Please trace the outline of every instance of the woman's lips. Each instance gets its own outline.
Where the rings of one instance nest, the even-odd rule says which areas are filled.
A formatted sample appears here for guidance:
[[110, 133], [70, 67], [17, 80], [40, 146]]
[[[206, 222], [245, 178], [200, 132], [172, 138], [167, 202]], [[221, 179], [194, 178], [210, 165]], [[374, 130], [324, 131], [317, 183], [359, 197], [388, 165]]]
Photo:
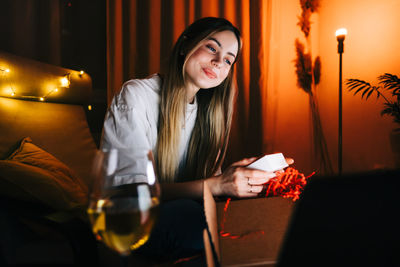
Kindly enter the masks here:
[[208, 77], [211, 79], [213, 79], [217, 78], [217, 76], [215, 72], [208, 68], [204, 68], [202, 69], [207, 76]]

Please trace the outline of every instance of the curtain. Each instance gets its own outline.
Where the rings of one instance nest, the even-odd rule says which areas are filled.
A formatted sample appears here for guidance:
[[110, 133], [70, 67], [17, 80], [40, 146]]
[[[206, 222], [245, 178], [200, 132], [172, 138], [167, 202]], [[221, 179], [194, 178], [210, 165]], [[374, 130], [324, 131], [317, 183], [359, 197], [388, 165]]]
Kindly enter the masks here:
[[61, 65], [61, 30], [60, 11], [61, 7], [59, 1], [47, 0], [38, 1], [32, 0], [2, 0], [0, 6], [0, 49], [7, 52], [56, 65]]
[[128, 0], [107, 0], [107, 88], [108, 103], [110, 103], [114, 94], [119, 91], [124, 81], [134, 78], [143, 78], [153, 73], [160, 72], [168, 57], [174, 43], [180, 34], [190, 23], [199, 18], [209, 16], [223, 17], [231, 21], [242, 32], [243, 44], [242, 56], [236, 67], [238, 90], [230, 142], [226, 159], [226, 165], [247, 156], [256, 156], [267, 152], [269, 148], [266, 141], [267, 97], [267, 92], [269, 61], [269, 44], [271, 28], [271, 10], [272, 0]]

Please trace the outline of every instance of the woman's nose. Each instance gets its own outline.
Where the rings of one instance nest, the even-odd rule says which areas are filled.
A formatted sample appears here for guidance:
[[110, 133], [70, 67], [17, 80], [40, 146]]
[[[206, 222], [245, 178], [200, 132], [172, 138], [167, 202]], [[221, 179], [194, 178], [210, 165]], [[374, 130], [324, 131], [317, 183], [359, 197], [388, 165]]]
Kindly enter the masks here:
[[212, 65], [215, 67], [220, 67], [220, 66], [222, 62], [222, 60], [220, 56], [216, 55], [212, 60]]

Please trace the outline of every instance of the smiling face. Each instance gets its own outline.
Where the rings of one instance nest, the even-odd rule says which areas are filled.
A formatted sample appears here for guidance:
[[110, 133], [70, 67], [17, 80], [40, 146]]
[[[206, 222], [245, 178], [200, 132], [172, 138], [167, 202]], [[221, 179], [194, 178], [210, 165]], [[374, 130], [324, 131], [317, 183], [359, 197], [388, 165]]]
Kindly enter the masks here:
[[238, 42], [234, 33], [227, 30], [225, 31], [217, 32], [202, 40], [192, 53], [189, 56], [186, 61], [184, 68], [186, 80], [186, 85], [189, 90], [197, 92], [201, 88], [211, 88], [217, 86], [223, 82], [228, 75], [232, 65], [235, 61], [238, 51]]

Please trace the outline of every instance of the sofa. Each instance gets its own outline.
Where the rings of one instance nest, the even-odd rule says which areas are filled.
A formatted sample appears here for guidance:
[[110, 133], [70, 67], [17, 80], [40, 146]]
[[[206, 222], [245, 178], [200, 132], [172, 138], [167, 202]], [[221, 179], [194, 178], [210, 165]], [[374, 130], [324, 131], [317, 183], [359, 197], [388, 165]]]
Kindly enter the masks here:
[[0, 51], [0, 214], [0, 266], [17, 264], [26, 265], [36, 264], [40, 265], [51, 264], [80, 264], [86, 262], [92, 262], [96, 253], [95, 242], [84, 215], [91, 183], [90, 166], [97, 149], [88, 126], [86, 118], [92, 91], [92, 82], [90, 76], [83, 72], [64, 68], [20, 57]]
[[[79, 70], [68, 69], [21, 57], [0, 51], [0, 266], [118, 266], [120, 258], [94, 238], [86, 213], [86, 209], [93, 178], [91, 175], [92, 161], [98, 149], [88, 125], [87, 118], [93, 118], [90, 109], [92, 89], [91, 76]], [[159, 262], [133, 254], [129, 260], [134, 266], [173, 265], [171, 262]], [[185, 262], [178, 266], [185, 266]]]

